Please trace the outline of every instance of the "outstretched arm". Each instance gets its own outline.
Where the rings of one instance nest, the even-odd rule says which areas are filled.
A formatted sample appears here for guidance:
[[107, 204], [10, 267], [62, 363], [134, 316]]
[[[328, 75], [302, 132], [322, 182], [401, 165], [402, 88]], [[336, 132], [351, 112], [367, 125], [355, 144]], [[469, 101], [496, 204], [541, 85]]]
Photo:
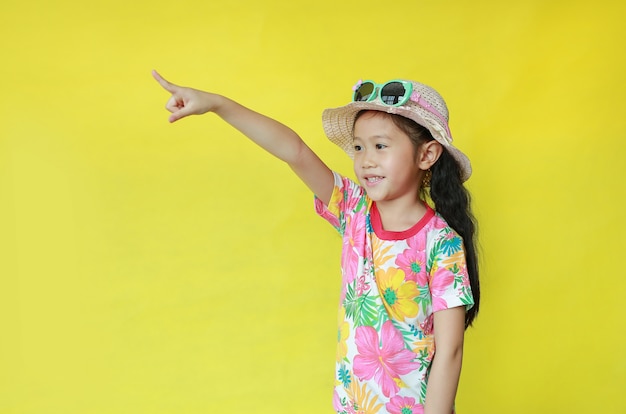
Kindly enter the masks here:
[[162, 77], [154, 70], [153, 76], [161, 86], [172, 95], [165, 106], [171, 113], [169, 121], [174, 122], [187, 116], [213, 112], [245, 135], [250, 139], [273, 155], [287, 163], [300, 178], [324, 203], [328, 204], [331, 197], [334, 181], [332, 172], [293, 130], [275, 120], [253, 111], [223, 96], [190, 88], [179, 86], [169, 82]]

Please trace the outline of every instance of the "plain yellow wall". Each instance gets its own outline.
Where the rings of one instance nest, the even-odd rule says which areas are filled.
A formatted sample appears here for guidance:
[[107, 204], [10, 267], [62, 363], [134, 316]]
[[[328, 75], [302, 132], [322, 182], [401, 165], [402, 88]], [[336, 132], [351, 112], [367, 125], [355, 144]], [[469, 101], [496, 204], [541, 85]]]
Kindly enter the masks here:
[[341, 241], [328, 224], [313, 214], [311, 194], [287, 169], [212, 115], [169, 125], [164, 107], [167, 96], [149, 76], [153, 67], [175, 82], [224, 93], [295, 128], [332, 168], [350, 174], [350, 161], [323, 136], [320, 119], [323, 108], [346, 104], [355, 80], [406, 77], [433, 85], [448, 99], [454, 142], [472, 158], [475, 172], [469, 183], [479, 221], [482, 252], [483, 306], [475, 327], [469, 330], [457, 407], [459, 413], [626, 413], [626, 378], [624, 288], [626, 137], [625, 105], [626, 35], [623, 1], [398, 1], [384, 4], [372, 1], [121, 1], [3, 1], [0, 29], [0, 413], [330, 413]]

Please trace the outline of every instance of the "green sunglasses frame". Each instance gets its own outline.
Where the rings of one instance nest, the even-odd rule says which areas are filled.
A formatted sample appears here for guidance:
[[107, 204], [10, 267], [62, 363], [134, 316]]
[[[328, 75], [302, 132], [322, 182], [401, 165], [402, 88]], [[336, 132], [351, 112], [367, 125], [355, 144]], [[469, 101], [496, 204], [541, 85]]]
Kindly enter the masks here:
[[[446, 131], [450, 140], [452, 140], [447, 119], [421, 96], [418, 92], [414, 97], [413, 94], [413, 83], [401, 80], [391, 80], [381, 85], [369, 80], [364, 81], [359, 81], [353, 88], [353, 102], [371, 102], [378, 98], [382, 104], [392, 107], [398, 107], [403, 105], [410, 100], [411, 100], [435, 116], [440, 120]], [[383, 101], [381, 94], [384, 87], [395, 82], [401, 83], [405, 90], [403, 97], [395, 104], [389, 104]], [[363, 84], [370, 84], [373, 86], [374, 90], [366, 100], [355, 100], [356, 96]], [[377, 88], [379, 92], [375, 92]]]
[[[393, 107], [401, 106], [410, 100], [413, 90], [413, 83], [402, 80], [392, 80], [388, 81], [383, 84], [379, 84], [370, 80], [366, 80], [356, 84], [353, 89], [352, 102], [370, 102], [378, 98], [385, 105]], [[388, 85], [396, 82], [401, 84], [404, 87], [405, 91], [404, 95], [399, 100], [397, 104], [387, 104], [382, 98], [381, 94], [383, 89]], [[372, 92], [366, 100], [357, 100], [356, 95], [364, 84], [371, 84], [373, 88]]]

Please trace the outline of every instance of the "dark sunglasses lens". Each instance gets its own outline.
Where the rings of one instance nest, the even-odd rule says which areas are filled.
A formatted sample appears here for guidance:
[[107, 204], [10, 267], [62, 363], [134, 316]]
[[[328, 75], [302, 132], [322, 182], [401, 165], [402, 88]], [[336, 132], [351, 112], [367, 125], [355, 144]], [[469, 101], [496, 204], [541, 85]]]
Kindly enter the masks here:
[[390, 105], [396, 105], [401, 99], [405, 97], [406, 91], [405, 87], [399, 82], [390, 82], [383, 87], [381, 91], [381, 99], [385, 104]]
[[365, 82], [360, 85], [355, 92], [353, 100], [356, 101], [367, 101], [373, 93], [375, 88], [374, 84], [370, 82]]

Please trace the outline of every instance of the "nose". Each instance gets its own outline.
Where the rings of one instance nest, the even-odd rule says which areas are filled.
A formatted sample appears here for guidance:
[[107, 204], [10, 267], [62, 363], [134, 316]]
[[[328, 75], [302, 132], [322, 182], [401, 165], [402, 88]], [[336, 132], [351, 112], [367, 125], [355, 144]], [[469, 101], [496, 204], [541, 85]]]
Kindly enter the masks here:
[[363, 151], [361, 155], [361, 168], [365, 169], [366, 168], [372, 168], [376, 166], [375, 158], [375, 154], [371, 151], [363, 150]]

